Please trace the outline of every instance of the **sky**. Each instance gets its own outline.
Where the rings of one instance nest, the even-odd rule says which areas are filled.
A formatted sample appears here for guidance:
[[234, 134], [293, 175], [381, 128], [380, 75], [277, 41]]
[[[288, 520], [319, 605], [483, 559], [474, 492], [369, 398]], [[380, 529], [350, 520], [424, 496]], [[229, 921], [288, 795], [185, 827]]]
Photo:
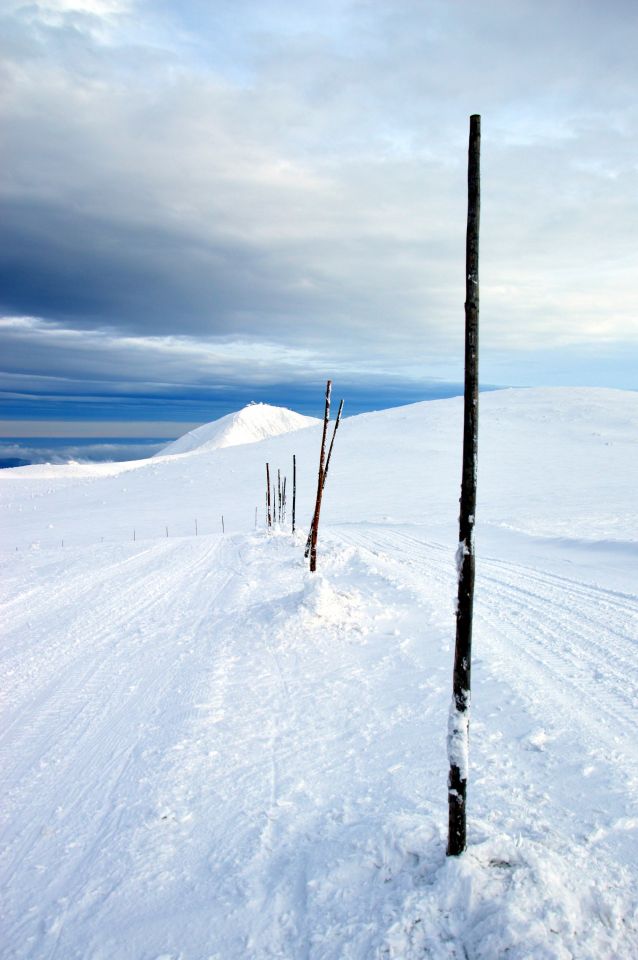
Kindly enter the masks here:
[[331, 376], [350, 413], [459, 392], [462, 379], [468, 117], [482, 116], [481, 305], [481, 380], [486, 386], [585, 385], [637, 389], [638, 345], [638, 56], [638, 4], [629, 0], [353, 0], [47, 0], [41, 3], [4, 0], [0, 14], [2, 155], [0, 181], [0, 384], [4, 437], [28, 436], [27, 422], [39, 422], [42, 436], [61, 436], [77, 422], [112, 424], [113, 436], [170, 436], [256, 399], [320, 415], [325, 380]]

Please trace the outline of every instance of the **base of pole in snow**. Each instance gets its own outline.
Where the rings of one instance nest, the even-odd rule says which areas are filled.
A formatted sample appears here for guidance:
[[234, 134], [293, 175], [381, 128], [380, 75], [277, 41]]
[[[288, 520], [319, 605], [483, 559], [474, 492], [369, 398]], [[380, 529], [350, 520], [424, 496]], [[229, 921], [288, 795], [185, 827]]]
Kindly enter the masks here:
[[457, 856], [464, 852], [467, 843], [465, 810], [467, 795], [467, 781], [461, 779], [459, 767], [452, 766], [449, 773], [448, 788], [448, 804], [449, 822], [447, 856]]

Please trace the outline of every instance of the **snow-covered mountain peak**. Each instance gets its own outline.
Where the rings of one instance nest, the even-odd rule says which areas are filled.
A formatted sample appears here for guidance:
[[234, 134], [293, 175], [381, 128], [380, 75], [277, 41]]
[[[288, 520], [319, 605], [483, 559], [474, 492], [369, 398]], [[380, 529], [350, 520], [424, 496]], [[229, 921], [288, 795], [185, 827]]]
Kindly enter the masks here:
[[162, 456], [214, 450], [219, 448], [252, 443], [319, 424], [320, 420], [297, 413], [289, 409], [262, 403], [251, 403], [238, 411], [196, 428], [164, 447], [156, 456]]

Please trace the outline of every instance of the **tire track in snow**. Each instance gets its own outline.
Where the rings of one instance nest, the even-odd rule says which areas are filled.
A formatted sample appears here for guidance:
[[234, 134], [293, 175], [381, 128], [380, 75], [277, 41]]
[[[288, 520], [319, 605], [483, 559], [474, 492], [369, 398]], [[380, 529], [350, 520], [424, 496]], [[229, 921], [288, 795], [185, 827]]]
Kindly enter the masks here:
[[[602, 736], [613, 749], [622, 741], [624, 750], [635, 758], [637, 751], [632, 733], [638, 699], [635, 658], [638, 647], [638, 597], [511, 562], [478, 555], [475, 606], [476, 649], [492, 674], [503, 677], [525, 699], [540, 703], [561, 723], [569, 726], [575, 713], [593, 741], [600, 743]], [[456, 580], [452, 550], [404, 531], [377, 527], [354, 530], [351, 526], [331, 528], [339, 540], [368, 551], [376, 565], [381, 558], [391, 576], [394, 563], [403, 567], [398, 577], [409, 582], [415, 593], [435, 598], [445, 610], [444, 594], [448, 593], [450, 611], [455, 598]], [[541, 700], [533, 691], [542, 690]]]

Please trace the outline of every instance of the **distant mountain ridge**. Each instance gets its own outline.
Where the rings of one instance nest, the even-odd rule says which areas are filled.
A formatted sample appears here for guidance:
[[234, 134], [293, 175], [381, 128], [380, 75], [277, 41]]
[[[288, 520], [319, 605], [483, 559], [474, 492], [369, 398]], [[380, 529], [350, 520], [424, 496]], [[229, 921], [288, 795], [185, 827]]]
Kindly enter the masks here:
[[241, 410], [200, 426], [167, 445], [155, 454], [156, 457], [206, 451], [252, 443], [319, 424], [319, 419], [299, 414], [287, 408], [261, 403], [251, 403]]

